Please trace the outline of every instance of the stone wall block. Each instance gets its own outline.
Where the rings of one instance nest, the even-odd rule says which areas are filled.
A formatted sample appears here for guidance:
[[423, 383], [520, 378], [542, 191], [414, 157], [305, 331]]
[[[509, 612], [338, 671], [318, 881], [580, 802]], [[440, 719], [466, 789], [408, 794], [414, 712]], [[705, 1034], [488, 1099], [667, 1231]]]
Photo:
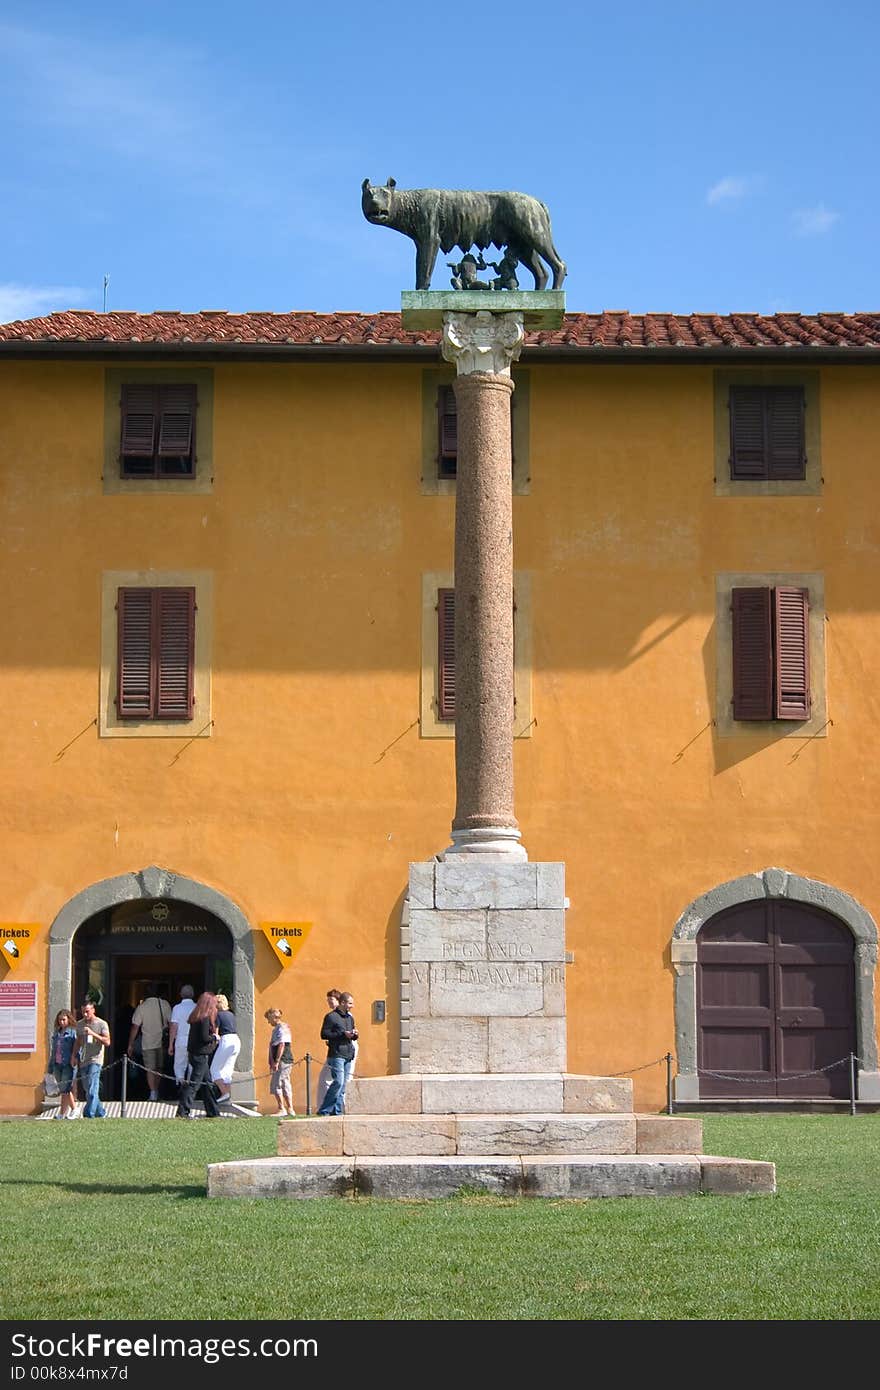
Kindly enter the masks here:
[[552, 1157], [533, 1156], [523, 1159], [523, 1174], [525, 1189], [528, 1195], [558, 1198], [587, 1198], [695, 1194], [700, 1191], [700, 1164], [698, 1159], [685, 1156], [671, 1156], [664, 1159], [648, 1156], [619, 1155], [613, 1158], [571, 1156], [563, 1160]]
[[565, 964], [545, 963], [543, 967], [544, 984], [543, 989], [543, 1012], [546, 1017], [553, 1018], [566, 1018], [565, 973]]
[[280, 1122], [278, 1126], [277, 1151], [279, 1156], [316, 1157], [338, 1156], [343, 1154], [343, 1118], [329, 1117], [312, 1118], [306, 1117]]
[[535, 864], [536, 874], [536, 907], [541, 908], [565, 908], [565, 862], [539, 862]]
[[703, 1192], [721, 1194], [776, 1193], [775, 1163], [752, 1160], [711, 1156], [700, 1158]]
[[528, 1154], [570, 1155], [587, 1153], [614, 1154], [632, 1154], [635, 1146], [635, 1121], [633, 1116], [581, 1116], [511, 1115], [458, 1117], [458, 1152], [463, 1155]]
[[485, 909], [460, 910], [453, 909], [439, 910], [416, 909], [411, 915], [411, 945], [410, 952], [412, 961], [475, 960], [485, 960], [487, 956], [487, 913]]
[[438, 1018], [413, 1020], [410, 1027], [410, 1060], [412, 1071], [430, 1073], [482, 1073], [489, 1070], [489, 1021], [484, 1018], [471, 1018], [458, 1017], [450, 1019]]
[[636, 1151], [641, 1154], [666, 1154], [679, 1153], [702, 1154], [702, 1120], [693, 1117], [640, 1114], [636, 1116]]
[[631, 1112], [633, 1108], [633, 1081], [629, 1078], [616, 1078], [594, 1077], [567, 1073], [564, 1078], [564, 1110], [569, 1113], [602, 1113]]
[[398, 1076], [385, 1077], [352, 1077], [346, 1090], [346, 1115], [357, 1114], [388, 1114], [419, 1113], [422, 1109], [422, 1085], [420, 1076]]
[[529, 960], [563, 962], [565, 957], [565, 944], [564, 913], [562, 909], [537, 909], [533, 910], [489, 910], [487, 939], [490, 960]]
[[431, 963], [430, 968], [430, 990], [431, 1012], [433, 1016], [448, 1017], [454, 1016], [521, 1017], [542, 1012], [544, 1005], [543, 964], [500, 962], [459, 962]]
[[535, 908], [537, 904], [537, 884], [536, 865], [529, 863], [474, 863], [480, 856], [473, 856], [464, 863], [456, 857], [436, 864], [435, 897], [437, 908]]
[[484, 1076], [424, 1076], [422, 1080], [422, 1106], [424, 1113], [479, 1114], [560, 1113], [562, 1109], [563, 1085], [562, 1076], [525, 1074], [497, 1075], [488, 1074]]
[[410, 969], [409, 996], [409, 1015], [410, 1019], [430, 1016], [430, 966], [425, 963], [412, 963]]
[[407, 898], [409, 902], [410, 911], [417, 908], [434, 908], [434, 861], [410, 863]]
[[359, 1194], [384, 1198], [439, 1198], [452, 1196], [462, 1188], [473, 1188], [501, 1196], [518, 1195], [522, 1187], [522, 1166], [517, 1158], [486, 1160], [454, 1157], [438, 1158], [419, 1166], [415, 1181], [411, 1160], [404, 1158], [366, 1158], [356, 1160], [355, 1183]]
[[345, 1155], [354, 1156], [361, 1155], [374, 1156], [453, 1155], [456, 1151], [456, 1122], [452, 1117], [438, 1116], [427, 1117], [406, 1115], [402, 1116], [350, 1117], [345, 1120], [343, 1142]]
[[564, 1072], [566, 1064], [566, 1029], [565, 1018], [492, 1018], [488, 1020], [488, 1071], [495, 1073], [548, 1072]]
[[349, 1158], [293, 1158], [280, 1157], [215, 1164], [208, 1165], [208, 1197], [268, 1197], [309, 1198], [325, 1196], [350, 1196], [354, 1194], [354, 1162]]

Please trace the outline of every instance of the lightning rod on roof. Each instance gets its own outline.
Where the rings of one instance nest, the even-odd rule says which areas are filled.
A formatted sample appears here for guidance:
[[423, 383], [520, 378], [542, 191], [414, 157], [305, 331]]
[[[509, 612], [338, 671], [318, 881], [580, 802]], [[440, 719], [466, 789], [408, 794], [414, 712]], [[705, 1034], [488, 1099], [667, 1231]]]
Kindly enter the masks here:
[[103, 312], [106, 313], [107, 309], [108, 289], [111, 277], [109, 273], [105, 273], [103, 277]]

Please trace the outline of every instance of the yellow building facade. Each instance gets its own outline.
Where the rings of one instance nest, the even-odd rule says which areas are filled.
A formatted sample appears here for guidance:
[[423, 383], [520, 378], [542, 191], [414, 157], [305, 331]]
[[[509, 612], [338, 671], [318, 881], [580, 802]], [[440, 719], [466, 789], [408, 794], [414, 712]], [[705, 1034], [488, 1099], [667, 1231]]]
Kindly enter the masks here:
[[[0, 1110], [37, 1111], [52, 1018], [92, 987], [117, 1039], [147, 982], [227, 989], [242, 1025], [241, 1088], [267, 1107], [265, 1008], [279, 1006], [292, 1027], [295, 1054], [321, 1057], [320, 1026], [328, 986], [354, 993], [362, 1075], [400, 1071], [399, 934], [409, 865], [446, 848], [454, 798], [453, 725], [437, 718], [437, 590], [452, 586], [454, 481], [437, 473], [435, 392], [448, 378], [431, 335], [404, 335], [395, 316], [154, 316], [74, 314], [0, 329], [3, 614], [2, 931], [33, 930], [0, 982], [37, 982], [36, 1049], [0, 1049]], [[876, 1097], [875, 979], [880, 789], [871, 758], [880, 666], [880, 514], [876, 506], [879, 322], [863, 317], [806, 337], [814, 320], [710, 321], [658, 340], [622, 341], [629, 319], [569, 315], [564, 330], [530, 339], [515, 373], [514, 550], [517, 643], [515, 805], [530, 859], [566, 862], [568, 1068], [586, 1074], [630, 1073], [672, 1051], [684, 1072], [712, 1072], [711, 1025], [776, 1037], [821, 1026], [796, 1011], [827, 1008], [825, 1047], [745, 1070], [776, 1099], [801, 1093], [783, 1078], [857, 1053], [864, 1098]], [[732, 593], [797, 589], [809, 604], [809, 717], [738, 720], [732, 713]], [[186, 718], [119, 718], [120, 591], [193, 592], [192, 690]], [[730, 479], [729, 392], [736, 387], [803, 390], [805, 466], [797, 479]], [[193, 388], [195, 441], [191, 476], [120, 477], [120, 410], [126, 388]], [[780, 939], [778, 959], [745, 928], [711, 937], [717, 914], [788, 902], [827, 919], [851, 955], [817, 985], [808, 960], [793, 1003], [767, 997], [806, 947]], [[660, 1108], [666, 1097], [661, 1065], [635, 1072], [636, 1109]], [[271, 945], [266, 924], [308, 924], [289, 963]], [[706, 1077], [680, 1089], [683, 1102], [720, 1093]], [[760, 946], [756, 979], [736, 942]], [[700, 957], [701, 932], [730, 952]], [[297, 1068], [296, 1108], [305, 1108], [304, 1069]], [[706, 983], [721, 963], [720, 996]]]

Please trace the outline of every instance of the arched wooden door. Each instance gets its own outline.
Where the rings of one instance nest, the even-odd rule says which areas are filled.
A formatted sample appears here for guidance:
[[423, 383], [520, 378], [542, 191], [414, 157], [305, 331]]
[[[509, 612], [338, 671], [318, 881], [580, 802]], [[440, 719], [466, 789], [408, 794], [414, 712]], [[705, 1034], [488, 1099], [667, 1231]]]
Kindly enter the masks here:
[[699, 1090], [702, 1097], [845, 1097], [848, 1093], [849, 1075], [847, 1066], [807, 1077], [799, 1074], [818, 1071], [855, 1050], [854, 943], [851, 933], [831, 913], [786, 899], [767, 899], [726, 909], [707, 922], [698, 935], [697, 997]]

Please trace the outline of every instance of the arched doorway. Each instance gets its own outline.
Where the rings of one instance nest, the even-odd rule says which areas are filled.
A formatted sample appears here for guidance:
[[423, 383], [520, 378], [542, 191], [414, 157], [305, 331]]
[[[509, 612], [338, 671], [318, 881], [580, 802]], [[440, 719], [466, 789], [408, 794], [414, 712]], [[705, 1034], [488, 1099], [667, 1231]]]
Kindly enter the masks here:
[[713, 916], [699, 931], [697, 965], [698, 1067], [701, 1097], [846, 1097], [849, 1092], [849, 1065], [833, 1066], [856, 1050], [854, 999], [854, 942], [849, 930], [829, 913], [812, 905], [781, 899], [765, 899], [728, 908]]
[[[174, 1005], [180, 997], [181, 986], [190, 985], [196, 998], [206, 989], [233, 997], [232, 937], [224, 924], [214, 914], [175, 898], [169, 899], [136, 899], [96, 913], [79, 927], [73, 941], [73, 999], [77, 1005], [88, 996], [95, 1004], [99, 1016], [108, 1020], [112, 1039], [104, 1079], [104, 1097], [119, 1100], [122, 1089], [122, 1063], [126, 1055], [134, 1010], [146, 998], [154, 994]], [[134, 1100], [147, 1098], [148, 1090], [137, 1038], [127, 1092]], [[169, 1101], [177, 1097], [169, 1063], [164, 1066], [160, 1097]]]
[[[697, 1102], [708, 1096], [701, 1083], [701, 1030], [706, 1021], [698, 1022], [705, 986], [698, 991], [698, 970], [702, 970], [700, 938], [704, 928], [729, 910], [764, 904], [783, 903], [820, 910], [825, 920], [848, 933], [852, 940], [852, 966], [854, 1027], [859, 1099], [880, 1102], [880, 1073], [875, 1016], [874, 985], [877, 962], [878, 932], [873, 917], [856, 899], [833, 886], [777, 868], [770, 868], [716, 885], [692, 901], [681, 914], [673, 930], [670, 953], [674, 984], [676, 1058], [675, 1101], [684, 1103]], [[723, 988], [728, 991], [758, 987], [746, 985], [742, 972], [737, 985], [731, 979]], [[779, 1073], [774, 1072], [775, 1095], [782, 1096]], [[761, 1086], [761, 1093], [773, 1093], [773, 1087]], [[809, 990], [807, 979], [798, 987]], [[756, 1087], [749, 1099], [758, 1099]], [[747, 971], [748, 961], [738, 962]], [[736, 941], [725, 943], [738, 949]], [[803, 1045], [792, 1040], [792, 1048]], [[713, 944], [727, 949], [722, 941]], [[816, 1070], [807, 1066], [796, 1070]], [[727, 1068], [711, 1067], [718, 1072]]]
[[[162, 868], [152, 867], [92, 884], [65, 904], [51, 925], [49, 936], [48, 1020], [93, 989], [101, 990], [107, 1002], [105, 1016], [112, 1029], [117, 1024], [110, 1012], [120, 1010], [130, 994], [148, 982], [177, 992], [181, 983], [224, 989], [235, 1012], [242, 1046], [236, 1066], [234, 1095], [243, 1103], [254, 1101], [253, 1070], [254, 1022], [253, 934], [247, 918], [233, 901], [213, 888]], [[124, 1035], [113, 1035], [116, 1051], [125, 1041], [125, 1020], [120, 1016]]]

